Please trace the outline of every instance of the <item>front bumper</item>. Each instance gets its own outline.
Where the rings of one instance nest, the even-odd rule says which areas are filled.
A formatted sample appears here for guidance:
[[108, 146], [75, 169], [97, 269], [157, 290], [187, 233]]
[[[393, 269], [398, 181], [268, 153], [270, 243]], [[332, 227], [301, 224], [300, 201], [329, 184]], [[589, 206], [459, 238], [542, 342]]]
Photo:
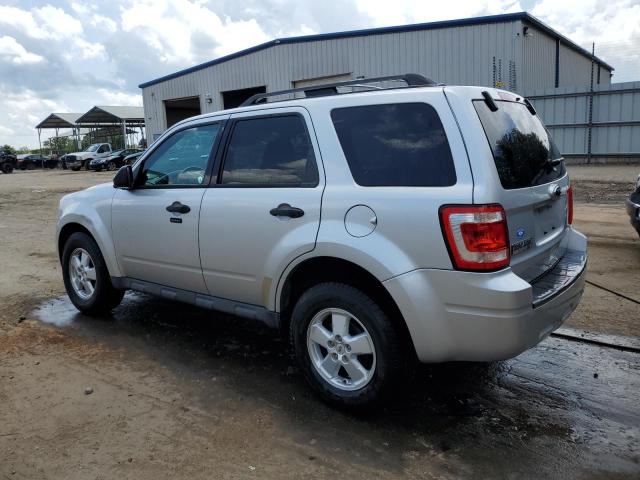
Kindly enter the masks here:
[[71, 168], [82, 167], [83, 163], [83, 161], [79, 159], [74, 159], [76, 160], [66, 160], [65, 163], [68, 168]]
[[630, 223], [636, 230], [640, 235], [640, 191], [635, 191], [626, 201], [626, 210], [630, 218]]
[[486, 273], [420, 269], [387, 280], [384, 284], [396, 302], [407, 324], [418, 357], [422, 362], [463, 361], [494, 361], [513, 357], [537, 344], [562, 324], [577, 307], [584, 289], [587, 257], [586, 237], [571, 228], [562, 243], [567, 252], [558, 264], [541, 278], [530, 283], [518, 276], [509, 268], [498, 272]]

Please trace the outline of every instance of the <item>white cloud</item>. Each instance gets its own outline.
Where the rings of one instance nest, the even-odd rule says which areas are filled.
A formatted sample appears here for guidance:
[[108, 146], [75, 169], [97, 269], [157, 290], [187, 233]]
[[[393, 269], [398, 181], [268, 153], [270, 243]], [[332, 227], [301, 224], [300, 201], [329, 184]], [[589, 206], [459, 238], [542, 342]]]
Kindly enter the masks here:
[[17, 42], [15, 38], [8, 36], [2, 36], [0, 39], [0, 58], [7, 60], [14, 64], [26, 64], [42, 62], [44, 59], [42, 56], [28, 52], [21, 44]]
[[184, 65], [201, 61], [203, 56], [209, 59], [248, 47], [266, 41], [272, 37], [265, 33], [255, 19], [235, 21], [228, 17], [222, 18], [199, 1], [179, 0], [142, 0], [120, 6], [122, 29], [127, 32], [134, 32], [156, 50], [160, 61], [167, 64]]
[[384, 26], [461, 18], [473, 16], [523, 11], [518, 0], [464, 0], [444, 2], [407, 0], [357, 0], [356, 3], [361, 14], [370, 16], [376, 26]]

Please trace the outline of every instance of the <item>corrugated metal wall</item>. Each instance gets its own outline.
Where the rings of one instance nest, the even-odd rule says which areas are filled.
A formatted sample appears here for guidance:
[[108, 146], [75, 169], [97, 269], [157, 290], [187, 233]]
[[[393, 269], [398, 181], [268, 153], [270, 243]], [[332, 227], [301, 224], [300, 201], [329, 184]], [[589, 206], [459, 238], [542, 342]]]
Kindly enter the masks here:
[[[518, 81], [522, 74], [519, 70], [522, 54], [521, 21], [508, 22], [356, 37], [279, 45], [153, 85], [143, 89], [143, 100], [149, 138], [164, 131], [166, 123], [163, 100], [200, 95], [202, 113], [223, 109], [220, 92], [265, 85], [269, 91], [291, 88], [294, 81], [344, 74], [368, 77], [413, 72], [423, 74], [435, 80], [449, 84], [472, 85], [493, 85], [500, 80], [505, 88], [519, 90]], [[211, 95], [212, 104], [205, 103], [205, 95]]]
[[[640, 82], [626, 82], [616, 84], [595, 86], [593, 96], [585, 87], [569, 87], [532, 91], [528, 97], [532, 102], [549, 129], [560, 150], [565, 156], [577, 158], [581, 161], [604, 162], [616, 160], [640, 159]], [[590, 98], [593, 98], [591, 119], [590, 117]], [[591, 133], [591, 152], [589, 152], [589, 137]]]

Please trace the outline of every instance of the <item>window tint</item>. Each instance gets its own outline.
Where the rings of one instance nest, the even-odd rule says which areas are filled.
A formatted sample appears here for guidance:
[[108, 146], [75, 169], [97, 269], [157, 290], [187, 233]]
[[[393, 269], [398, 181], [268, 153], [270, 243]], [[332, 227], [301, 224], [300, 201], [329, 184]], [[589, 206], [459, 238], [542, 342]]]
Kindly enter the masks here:
[[140, 183], [147, 186], [168, 185], [199, 185], [204, 182], [206, 170], [212, 147], [221, 128], [221, 124], [212, 124], [183, 130], [176, 133], [164, 141], [151, 155], [144, 163]]
[[506, 189], [513, 189], [545, 184], [562, 177], [565, 173], [564, 163], [560, 161], [561, 155], [538, 116], [530, 113], [525, 104], [521, 103], [504, 101], [496, 101], [499, 110], [492, 112], [483, 100], [477, 100], [474, 104], [491, 147], [496, 167], [502, 186]]
[[407, 103], [403, 104], [374, 105], [333, 109], [331, 117], [354, 180], [361, 186], [451, 186], [457, 181], [451, 151], [441, 122], [434, 108], [425, 103]]
[[247, 119], [238, 121], [235, 125], [225, 157], [222, 178], [222, 184], [239, 185], [298, 186], [316, 186], [318, 182], [318, 173], [313, 148], [303, 120], [299, 115], [284, 115], [280, 116]]

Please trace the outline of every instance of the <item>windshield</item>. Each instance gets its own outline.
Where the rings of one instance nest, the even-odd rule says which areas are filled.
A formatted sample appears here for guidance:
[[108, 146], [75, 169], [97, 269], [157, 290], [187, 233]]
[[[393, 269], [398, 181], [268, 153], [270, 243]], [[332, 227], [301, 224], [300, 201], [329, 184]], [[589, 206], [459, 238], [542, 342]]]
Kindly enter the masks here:
[[565, 173], [565, 168], [560, 154], [549, 134], [537, 115], [531, 113], [525, 104], [517, 102], [503, 101], [494, 101], [499, 108], [496, 112], [491, 111], [483, 100], [477, 100], [474, 104], [491, 147], [496, 167], [502, 186], [506, 189], [511, 189], [527, 187], [544, 184], [561, 178]]
[[87, 147], [85, 151], [88, 152], [94, 152], [99, 148], [100, 144], [93, 144], [88, 147]]

